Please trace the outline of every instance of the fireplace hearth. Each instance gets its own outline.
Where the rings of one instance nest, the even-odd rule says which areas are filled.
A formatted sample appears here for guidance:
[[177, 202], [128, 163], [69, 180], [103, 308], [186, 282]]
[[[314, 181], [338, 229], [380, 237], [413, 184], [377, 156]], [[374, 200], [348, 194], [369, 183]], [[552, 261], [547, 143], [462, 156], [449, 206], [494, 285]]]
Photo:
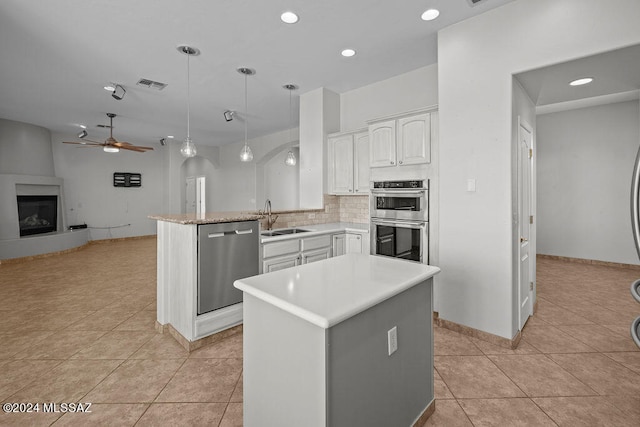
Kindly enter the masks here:
[[58, 196], [42, 195], [19, 196], [17, 198], [18, 213], [20, 233], [20, 237], [53, 232], [57, 231]]

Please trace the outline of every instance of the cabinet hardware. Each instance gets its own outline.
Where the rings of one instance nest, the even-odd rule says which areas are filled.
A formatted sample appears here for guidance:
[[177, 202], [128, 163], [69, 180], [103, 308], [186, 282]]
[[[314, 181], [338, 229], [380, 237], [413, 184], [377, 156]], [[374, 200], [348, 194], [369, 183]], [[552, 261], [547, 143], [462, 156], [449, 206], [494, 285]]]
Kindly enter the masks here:
[[399, 164], [403, 164], [403, 161], [399, 161]]
[[239, 235], [246, 234], [250, 234], [254, 231], [251, 229], [248, 229], [244, 230], [235, 230], [235, 233]]
[[392, 165], [396, 163], [392, 161], [389, 163], [392, 164]]

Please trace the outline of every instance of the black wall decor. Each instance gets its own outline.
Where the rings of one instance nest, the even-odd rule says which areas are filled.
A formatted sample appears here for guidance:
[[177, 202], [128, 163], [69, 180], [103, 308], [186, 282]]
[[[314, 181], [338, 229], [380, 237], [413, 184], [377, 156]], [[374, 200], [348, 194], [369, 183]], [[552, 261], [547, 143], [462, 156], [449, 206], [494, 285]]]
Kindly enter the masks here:
[[114, 172], [113, 177], [113, 183], [114, 187], [141, 187], [141, 173], [118, 172]]

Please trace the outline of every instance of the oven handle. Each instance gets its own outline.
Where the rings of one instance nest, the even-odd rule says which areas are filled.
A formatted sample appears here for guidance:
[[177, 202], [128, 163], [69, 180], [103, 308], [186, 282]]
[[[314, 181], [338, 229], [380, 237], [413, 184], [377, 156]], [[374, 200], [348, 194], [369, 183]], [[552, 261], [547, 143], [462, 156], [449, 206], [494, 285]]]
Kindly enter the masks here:
[[421, 222], [423, 221], [417, 222], [407, 221], [391, 220], [387, 220], [372, 218], [371, 220], [372, 224], [388, 225], [393, 226], [404, 228], [414, 228], [418, 227], [421, 228], [425, 228], [428, 222]]
[[426, 190], [422, 189], [423, 190], [413, 190], [403, 191], [405, 190], [389, 191], [390, 190], [381, 191], [371, 190], [372, 196], [386, 197], [401, 196], [405, 197], [410, 196], [422, 197], [426, 195]]

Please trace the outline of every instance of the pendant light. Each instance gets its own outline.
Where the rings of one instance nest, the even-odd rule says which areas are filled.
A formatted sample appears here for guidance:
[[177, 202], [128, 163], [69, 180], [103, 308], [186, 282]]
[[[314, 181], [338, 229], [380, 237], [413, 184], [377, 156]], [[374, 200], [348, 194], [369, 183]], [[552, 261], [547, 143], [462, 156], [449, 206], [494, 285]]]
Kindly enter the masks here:
[[[287, 84], [282, 87], [289, 91], [289, 125], [290, 141], [292, 141], [293, 114], [292, 103], [292, 92], [299, 88], [294, 84]], [[290, 166], [296, 166], [297, 160], [291, 148], [290, 149], [285, 159], [285, 165]]]
[[245, 116], [244, 120], [245, 142], [243, 147], [240, 153], [240, 160], [243, 162], [249, 162], [253, 160], [253, 154], [248, 144], [248, 124], [247, 89], [247, 76], [253, 75], [255, 74], [255, 70], [246, 67], [242, 67], [237, 69], [238, 72], [244, 75], [245, 91], [245, 109], [244, 114]]
[[194, 157], [197, 153], [195, 145], [190, 137], [190, 67], [189, 69], [190, 61], [190, 57], [199, 55], [200, 53], [199, 49], [188, 46], [178, 46], [178, 51], [186, 55], [187, 55], [187, 136], [184, 140], [180, 149], [182, 156], [187, 158]]

